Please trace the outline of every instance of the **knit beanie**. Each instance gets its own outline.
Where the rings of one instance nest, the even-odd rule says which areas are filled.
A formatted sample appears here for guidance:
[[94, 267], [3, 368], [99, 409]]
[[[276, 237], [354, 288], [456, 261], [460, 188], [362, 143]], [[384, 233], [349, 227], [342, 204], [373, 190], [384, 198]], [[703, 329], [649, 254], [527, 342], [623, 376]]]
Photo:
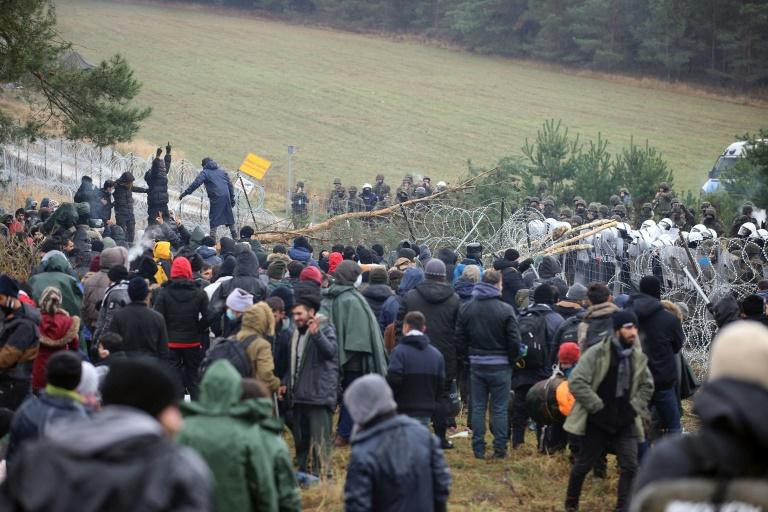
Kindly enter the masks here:
[[103, 240], [95, 239], [91, 241], [91, 246], [92, 252], [94, 252], [101, 253], [104, 248]]
[[549, 305], [554, 304], [555, 297], [555, 293], [553, 289], [548, 283], [543, 283], [536, 287], [533, 293], [533, 297], [534, 303], [539, 304], [545, 304]]
[[430, 259], [426, 264], [424, 268], [425, 278], [431, 280], [444, 280], [446, 277], [446, 268], [445, 263], [438, 259]]
[[127, 279], [128, 275], [128, 270], [122, 265], [115, 265], [109, 269], [107, 274], [109, 279], [111, 283], [117, 283]]
[[652, 275], [648, 275], [641, 278], [639, 285], [640, 292], [648, 295], [655, 298], [660, 299], [661, 297], [661, 285], [660, 281], [656, 277]]
[[305, 267], [300, 261], [291, 261], [287, 266], [288, 273], [290, 278], [298, 279], [301, 273]]
[[416, 256], [416, 252], [412, 249], [408, 248], [401, 248], [398, 252], [398, 258], [405, 258], [412, 261], [415, 260]]
[[566, 342], [561, 345], [558, 351], [558, 360], [560, 364], [574, 365], [578, 362], [580, 354], [580, 350], [578, 344], [571, 342]]
[[355, 380], [347, 389], [344, 394], [344, 401], [357, 430], [361, 428], [377, 417], [397, 410], [397, 405], [393, 398], [393, 392], [382, 375], [375, 374], [368, 374]]
[[378, 284], [388, 284], [388, 278], [386, 270], [383, 266], [378, 265], [372, 267], [369, 272], [369, 282], [371, 285]]
[[107, 249], [116, 247], [116, 243], [113, 238], [109, 237], [106, 237], [102, 238], [103, 249]]
[[338, 252], [332, 252], [329, 256], [329, 264], [328, 273], [333, 274], [338, 266], [343, 260], [342, 254]]
[[336, 282], [341, 285], [346, 285], [350, 286], [354, 284], [362, 272], [358, 264], [351, 260], [343, 260], [336, 268], [335, 274]]
[[19, 289], [18, 283], [12, 278], [6, 274], [2, 274], [0, 277], [0, 294], [16, 298], [18, 297]]
[[61, 388], [69, 390], [75, 390], [80, 382], [82, 373], [82, 360], [74, 351], [63, 350], [57, 352], [51, 356], [47, 363], [46, 370], [47, 382], [52, 385]]
[[317, 268], [313, 266], [309, 266], [302, 270], [299, 276], [299, 281], [311, 281], [321, 285], [323, 277], [321, 271]]
[[313, 249], [309, 243], [306, 237], [302, 236], [298, 236], [300, 237], [295, 238], [293, 242], [293, 246], [297, 248], [303, 248], [307, 250], [311, 253], [313, 252]]
[[232, 238], [228, 237], [222, 237], [220, 240], [220, 253], [233, 253], [235, 249], [236, 243]]
[[568, 290], [565, 296], [566, 300], [581, 301], [587, 299], [587, 288], [583, 285], [579, 283], [574, 283]]
[[513, 249], [507, 249], [504, 254], [504, 259], [510, 261], [517, 261], [520, 256], [519, 252], [517, 250]]
[[102, 397], [104, 405], [121, 405], [135, 408], [155, 417], [167, 407], [175, 404], [178, 398], [176, 380], [169, 370], [156, 361], [148, 357], [136, 357], [118, 361], [112, 364], [102, 386]]
[[131, 301], [136, 302], [144, 301], [149, 293], [149, 287], [145, 279], [141, 276], [137, 276], [132, 278], [129, 282], [128, 287], [128, 294]]
[[319, 310], [322, 302], [322, 296], [318, 293], [304, 293], [298, 294], [295, 298], [295, 305], [302, 305], [309, 309]]
[[235, 288], [228, 296], [226, 300], [226, 306], [233, 311], [242, 313], [251, 305], [253, 304], [253, 295], [240, 288]]
[[269, 297], [279, 297], [283, 301], [284, 305], [286, 311], [291, 311], [295, 303], [294, 292], [290, 287], [284, 286], [277, 286], [269, 295]]
[[287, 266], [285, 262], [281, 260], [277, 260], [270, 263], [267, 271], [267, 275], [270, 279], [279, 280], [283, 279], [285, 275]]
[[193, 276], [190, 261], [185, 257], [178, 257], [173, 260], [171, 268], [171, 279], [184, 279], [191, 280]]
[[613, 327], [615, 331], [629, 324], [634, 324], [636, 327], [638, 324], [638, 320], [636, 315], [634, 311], [630, 309], [624, 309], [616, 311], [612, 314]]
[[768, 390], [768, 335], [768, 329], [759, 322], [751, 321], [737, 321], [722, 328], [712, 343], [709, 376], [710, 380], [729, 378], [756, 384], [764, 389]]

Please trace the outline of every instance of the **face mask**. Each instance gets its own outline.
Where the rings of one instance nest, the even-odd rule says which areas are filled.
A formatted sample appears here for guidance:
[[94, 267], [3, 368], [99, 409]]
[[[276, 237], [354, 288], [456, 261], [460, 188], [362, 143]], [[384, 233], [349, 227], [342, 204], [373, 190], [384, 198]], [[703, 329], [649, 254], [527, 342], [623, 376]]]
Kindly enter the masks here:
[[234, 321], [238, 318], [235, 312], [227, 308], [226, 315], [229, 320]]

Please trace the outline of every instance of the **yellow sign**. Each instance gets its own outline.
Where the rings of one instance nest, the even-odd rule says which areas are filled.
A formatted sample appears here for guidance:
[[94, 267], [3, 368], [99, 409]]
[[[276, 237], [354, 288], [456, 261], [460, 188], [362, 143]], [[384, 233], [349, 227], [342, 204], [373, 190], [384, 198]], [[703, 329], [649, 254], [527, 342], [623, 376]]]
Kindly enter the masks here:
[[249, 153], [238, 169], [245, 174], [259, 180], [263, 179], [267, 171], [271, 168], [272, 164], [271, 162], [253, 153]]

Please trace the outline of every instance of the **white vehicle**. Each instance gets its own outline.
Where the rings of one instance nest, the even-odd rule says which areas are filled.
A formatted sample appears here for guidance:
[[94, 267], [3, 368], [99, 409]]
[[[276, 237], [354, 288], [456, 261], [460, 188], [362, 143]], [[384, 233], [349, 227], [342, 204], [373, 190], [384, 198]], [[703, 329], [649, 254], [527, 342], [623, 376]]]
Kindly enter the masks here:
[[[744, 157], [746, 153], [752, 146], [747, 141], [741, 141], [730, 144], [718, 158], [713, 167], [710, 171], [707, 182], [702, 187], [702, 191], [705, 193], [715, 192], [720, 186], [720, 176], [725, 170], [729, 169], [738, 163], [739, 159]], [[768, 139], [759, 139], [757, 143], [768, 143]]]

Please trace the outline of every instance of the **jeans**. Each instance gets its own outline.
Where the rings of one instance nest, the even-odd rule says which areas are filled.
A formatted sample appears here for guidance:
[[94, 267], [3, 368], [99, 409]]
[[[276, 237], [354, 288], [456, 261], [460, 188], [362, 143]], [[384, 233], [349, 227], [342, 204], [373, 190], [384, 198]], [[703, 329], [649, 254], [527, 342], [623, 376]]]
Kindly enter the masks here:
[[494, 438], [493, 444], [495, 455], [506, 455], [508, 420], [508, 407], [512, 374], [512, 368], [508, 365], [470, 365], [470, 374], [471, 411], [473, 431], [472, 447], [476, 457], [485, 457], [485, 413], [488, 407], [489, 395], [491, 406], [491, 428]]
[[628, 500], [633, 480], [638, 468], [637, 455], [638, 439], [634, 432], [634, 425], [630, 424], [622, 430], [613, 434], [609, 434], [588, 424], [585, 435], [581, 440], [581, 445], [575, 463], [572, 467], [568, 484], [566, 499], [566, 509], [577, 509], [584, 480], [587, 474], [603, 455], [610, 444], [615, 450], [619, 468], [619, 479], [617, 493], [616, 511], [622, 512], [628, 509]]
[[191, 347], [189, 348], [170, 348], [169, 351], [170, 364], [177, 377], [179, 385], [179, 390], [182, 394], [181, 399], [185, 391], [190, 395], [191, 399], [196, 400], [198, 396], [198, 386], [200, 378], [199, 371], [200, 365], [205, 355], [205, 350], [201, 347]]
[[331, 434], [333, 410], [329, 407], [304, 404], [294, 404], [293, 419], [293, 434], [295, 442], [298, 471], [311, 473], [316, 476], [331, 476]]
[[[348, 442], [351, 436], [353, 425], [352, 419], [343, 403], [340, 409], [339, 419], [337, 426], [337, 435]], [[342, 394], [351, 384], [355, 380], [364, 374], [360, 371], [345, 371], [341, 381], [341, 388]]]
[[650, 404], [652, 412], [658, 417], [659, 422], [659, 426], [663, 434], [676, 434], [681, 432], [681, 415], [676, 391], [674, 387], [668, 389], [656, 390]]

